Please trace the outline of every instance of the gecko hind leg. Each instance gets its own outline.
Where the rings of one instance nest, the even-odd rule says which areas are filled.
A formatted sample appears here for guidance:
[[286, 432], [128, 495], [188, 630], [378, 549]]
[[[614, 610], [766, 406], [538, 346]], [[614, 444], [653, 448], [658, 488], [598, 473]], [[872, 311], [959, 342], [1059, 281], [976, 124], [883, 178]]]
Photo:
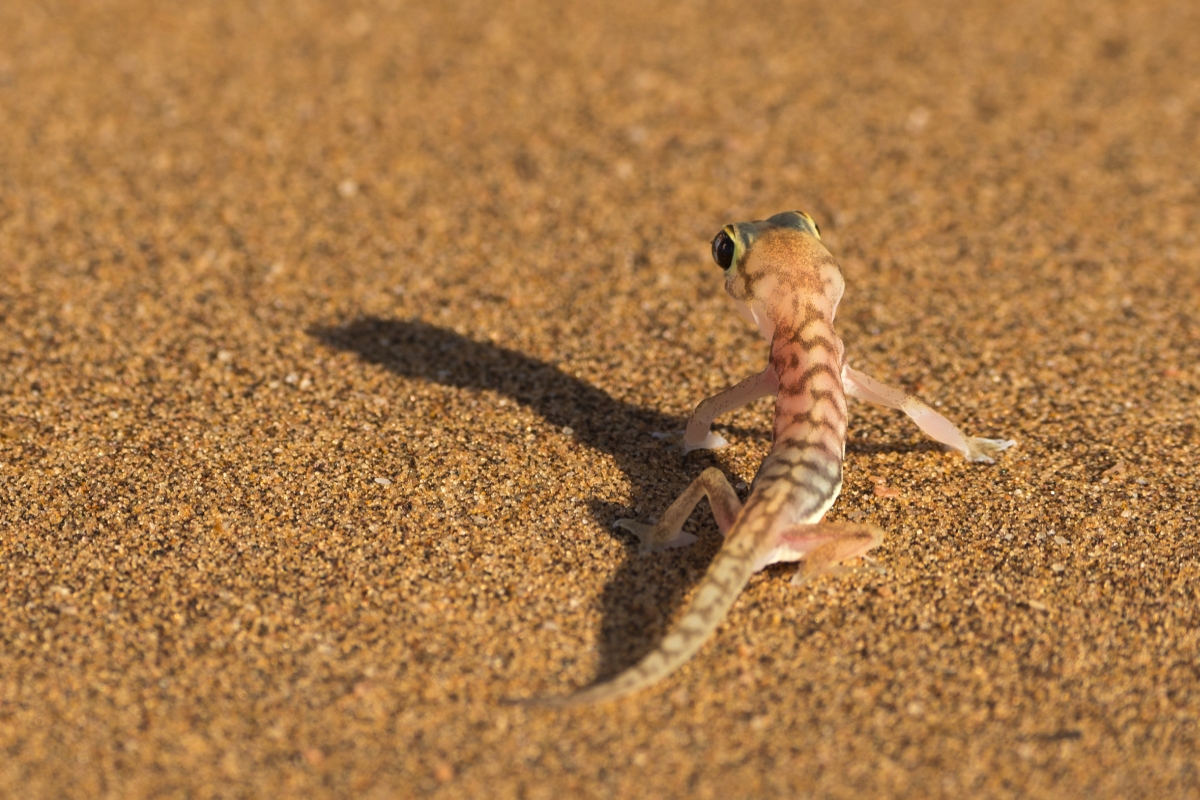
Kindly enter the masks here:
[[722, 534], [728, 533], [742, 508], [741, 501], [723, 473], [715, 467], [708, 467], [679, 496], [653, 526], [628, 519], [619, 519], [613, 524], [634, 534], [640, 539], [640, 552], [650, 552], [689, 545], [696, 541], [695, 535], [682, 531], [683, 525], [703, 495], [707, 495], [715, 519]]
[[882, 542], [884, 535], [882, 529], [870, 524], [842, 522], [822, 522], [817, 524], [792, 526], [776, 534], [778, 544], [767, 557], [765, 564], [800, 560], [800, 569], [792, 578], [792, 584], [798, 586], [823, 573], [836, 573], [841, 571], [840, 563], [848, 559], [863, 556]]

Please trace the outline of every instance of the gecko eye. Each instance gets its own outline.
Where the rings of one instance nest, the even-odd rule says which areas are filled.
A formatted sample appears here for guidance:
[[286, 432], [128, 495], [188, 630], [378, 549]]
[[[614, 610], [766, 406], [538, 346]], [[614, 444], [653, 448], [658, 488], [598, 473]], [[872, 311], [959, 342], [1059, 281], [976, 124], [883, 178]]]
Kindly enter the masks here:
[[712, 241], [712, 255], [715, 262], [723, 269], [728, 270], [732, 263], [735, 251], [735, 245], [732, 239], [722, 230]]

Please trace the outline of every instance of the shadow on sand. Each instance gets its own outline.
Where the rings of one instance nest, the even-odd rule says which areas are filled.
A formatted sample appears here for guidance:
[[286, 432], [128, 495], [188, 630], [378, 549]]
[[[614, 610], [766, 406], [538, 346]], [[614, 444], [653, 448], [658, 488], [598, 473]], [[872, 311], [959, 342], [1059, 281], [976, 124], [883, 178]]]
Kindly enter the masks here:
[[[662, 620], [669, 619], [687, 587], [688, 569], [702, 571], [719, 543], [716, 526], [709, 515], [701, 513], [703, 536], [694, 547], [639, 556], [634, 538], [611, 527], [617, 517], [653, 517], [704, 468], [719, 463], [711, 453], [697, 452], [684, 459], [677, 451], [651, 439], [652, 432], [681, 430], [687, 420], [628, 404], [546, 362], [491, 343], [480, 342], [424, 322], [364, 317], [339, 326], [310, 328], [309, 334], [332, 348], [352, 352], [399, 375], [472, 390], [491, 390], [531, 408], [554, 426], [571, 428], [577, 441], [611, 455], [632, 484], [632, 508], [593, 499], [588, 504], [596, 524], [625, 543], [629, 552], [608, 583], [601, 598], [604, 620], [600, 633], [600, 663], [597, 681], [611, 676], [634, 663], [657, 644], [662, 634]], [[677, 573], [679, 579], [647, 591], [645, 572], [638, 566], [641, 558], [664, 559], [664, 574]], [[666, 480], [668, 491], [662, 508], [650, 508], [642, 488]], [[921, 449], [864, 443], [848, 448], [861, 453]], [[765, 419], [762, 429], [723, 428], [740, 436], [767, 439], [770, 425]]]
[[[599, 636], [600, 651], [599, 679], [610, 676], [629, 666], [656, 645], [660, 637], [662, 620], [667, 619], [686, 589], [688, 570], [703, 570], [719, 542], [716, 526], [706, 514], [697, 514], [705, 531], [701, 542], [691, 548], [640, 556], [633, 537], [611, 528], [616, 518], [653, 516], [665, 509], [649, 507], [660, 501], [646, 501], [643, 486], [665, 483], [671, 498], [707, 466], [718, 463], [710, 453], [693, 453], [685, 460], [677, 451], [651, 438], [652, 432], [681, 430], [687, 419], [638, 407], [619, 400], [555, 366], [510, 349], [465, 337], [450, 330], [421, 322], [364, 317], [340, 326], [314, 327], [308, 333], [331, 348], [355, 353], [361, 358], [403, 376], [471, 390], [491, 390], [530, 408], [554, 426], [571, 428], [578, 442], [611, 455], [632, 484], [631, 508], [593, 499], [587, 503], [596, 524], [626, 544], [629, 554], [610, 579], [601, 598], [604, 619]], [[678, 574], [678, 580], [646, 592], [645, 575], [638, 562], [644, 558], [667, 559], [665, 574]], [[724, 427], [741, 436], [767, 438], [770, 431]], [[654, 597], [650, 607], [643, 598]]]

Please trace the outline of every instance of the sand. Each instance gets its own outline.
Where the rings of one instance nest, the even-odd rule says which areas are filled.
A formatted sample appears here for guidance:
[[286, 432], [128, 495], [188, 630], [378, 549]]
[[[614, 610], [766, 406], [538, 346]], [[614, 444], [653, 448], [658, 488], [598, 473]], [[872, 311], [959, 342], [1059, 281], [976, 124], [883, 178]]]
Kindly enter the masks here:
[[[0, 5], [0, 795], [10, 797], [1200, 797], [1200, 432], [1200, 47], [1200, 6], [1192, 2], [603, 3], [495, 2], [109, 2]], [[730, 448], [682, 457], [651, 435], [680, 428], [697, 401], [762, 368], [767, 348], [726, 299], [707, 242], [722, 225], [795, 208], [814, 215], [847, 277], [838, 326], [854, 366], [919, 393], [973, 434], [1019, 440], [997, 465], [972, 465], [926, 440], [900, 413], [853, 405], [843, 493], [829, 518], [868, 521], [888, 531], [877, 563], [795, 589], [785, 566], [757, 574], [700, 654], [661, 685], [615, 705], [560, 711], [503, 705], [506, 698], [564, 694], [635, 663], [678, 618], [720, 541], [705, 505], [691, 517], [696, 546], [643, 557], [613, 519], [654, 517], [707, 465], [747, 484], [770, 444], [770, 399], [719, 421]]]

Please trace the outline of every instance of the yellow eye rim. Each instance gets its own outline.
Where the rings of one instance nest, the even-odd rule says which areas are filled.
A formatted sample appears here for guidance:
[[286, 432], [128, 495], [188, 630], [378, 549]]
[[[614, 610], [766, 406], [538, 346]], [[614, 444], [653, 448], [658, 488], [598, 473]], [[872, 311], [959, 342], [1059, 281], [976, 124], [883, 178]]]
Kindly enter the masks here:
[[794, 212], [800, 216], [808, 223], [817, 239], [820, 240], [821, 238], [819, 227], [814, 218], [805, 212], [798, 210]]

